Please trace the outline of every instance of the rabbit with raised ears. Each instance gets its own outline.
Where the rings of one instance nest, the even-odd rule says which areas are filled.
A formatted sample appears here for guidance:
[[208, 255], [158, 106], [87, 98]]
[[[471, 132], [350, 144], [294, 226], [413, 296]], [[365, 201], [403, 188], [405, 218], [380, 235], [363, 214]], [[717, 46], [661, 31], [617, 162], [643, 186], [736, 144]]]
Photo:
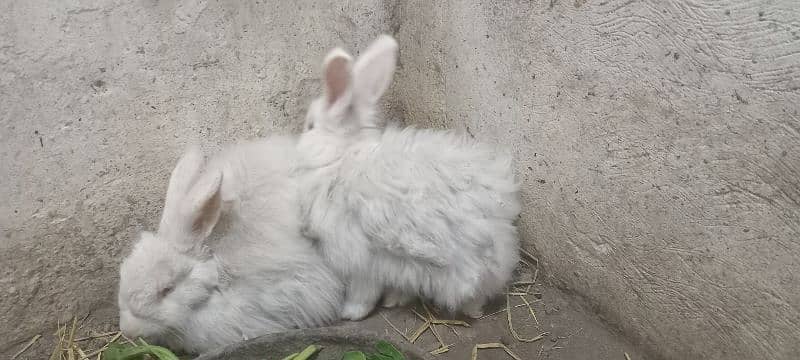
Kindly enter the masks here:
[[306, 129], [298, 141], [300, 159], [297, 170], [302, 216], [307, 235], [317, 239], [322, 254], [347, 285], [342, 318], [357, 320], [368, 315], [382, 295], [384, 306], [402, 305], [417, 295], [432, 300], [437, 306], [453, 312], [461, 311], [472, 317], [479, 317], [488, 299], [501, 293], [511, 278], [519, 259], [517, 231], [514, 223], [520, 211], [519, 195], [510, 155], [455, 132], [379, 126], [376, 109], [380, 98], [390, 85], [399, 47], [393, 38], [383, 34], [355, 62], [344, 50], [334, 49], [325, 58], [323, 68], [324, 94], [310, 105], [306, 120]]
[[181, 158], [171, 175], [160, 225], [156, 233], [144, 232], [121, 266], [119, 295], [120, 327], [128, 337], [142, 337], [170, 347], [196, 353], [267, 333], [283, 331], [287, 329], [324, 326], [338, 320], [343, 297], [343, 284], [324, 262], [309, 240], [300, 235], [296, 191], [290, 172], [296, 161], [295, 140], [275, 136], [268, 139], [238, 144], [221, 153], [205, 164], [204, 156], [197, 147], [190, 148]]

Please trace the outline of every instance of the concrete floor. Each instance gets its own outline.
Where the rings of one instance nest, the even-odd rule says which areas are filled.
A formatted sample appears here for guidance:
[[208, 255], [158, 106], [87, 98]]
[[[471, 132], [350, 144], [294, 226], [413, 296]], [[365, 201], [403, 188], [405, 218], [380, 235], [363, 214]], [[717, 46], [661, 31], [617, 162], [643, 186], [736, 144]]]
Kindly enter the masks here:
[[[581, 301], [555, 288], [546, 286], [536, 286], [533, 291], [541, 294], [541, 298], [528, 297], [536, 302], [532, 303], [539, 325], [532, 318], [527, 307], [513, 308], [512, 319], [514, 328], [521, 337], [530, 339], [546, 332], [544, 339], [528, 343], [515, 340], [508, 328], [505, 312], [470, 322], [471, 327], [452, 326], [452, 330], [442, 325], [437, 326], [437, 331], [447, 345], [453, 344], [448, 352], [435, 356], [436, 359], [457, 360], [470, 359], [474, 344], [493, 343], [502, 343], [523, 360], [547, 359], [560, 360], [625, 360], [626, 353], [633, 359], [647, 359], [639, 349], [620, 334], [609, 328], [593, 313], [585, 308]], [[401, 342], [406, 340], [387, 324], [387, 319], [401, 331], [411, 336], [424, 322], [409, 308], [382, 309], [362, 323], [351, 323], [347, 326], [363, 327], [383, 334], [392, 341]], [[423, 350], [432, 351], [441, 347], [434, 336], [428, 330], [416, 342]], [[500, 349], [479, 350], [478, 359], [513, 359]], [[495, 311], [503, 311], [506, 302], [500, 301], [489, 314]], [[524, 303], [517, 298], [511, 298], [512, 306]], [[426, 314], [420, 305], [412, 307], [420, 314]]]
[[[459, 318], [469, 323], [469, 327], [457, 325], [434, 325], [438, 334], [449, 348], [447, 352], [430, 356], [434, 359], [449, 360], [469, 360], [475, 344], [503, 343], [522, 360], [550, 359], [555, 360], [626, 360], [625, 353], [633, 360], [647, 359], [641, 349], [603, 322], [583, 300], [556, 288], [546, 279], [541, 279], [529, 288], [522, 286], [512, 293], [527, 292], [526, 299], [534, 310], [535, 320], [526, 306], [516, 307], [524, 304], [519, 295], [510, 296], [513, 326], [519, 336], [528, 339], [543, 335], [541, 339], [531, 342], [522, 342], [515, 339], [509, 330], [505, 310], [505, 300], [501, 298], [487, 308], [485, 317], [476, 320]], [[424, 322], [418, 317], [427, 315], [421, 304], [416, 303], [403, 308], [379, 309], [362, 322], [345, 322], [340, 325], [369, 330], [392, 342], [406, 342]], [[116, 331], [113, 308], [80, 316], [76, 339]], [[52, 351], [56, 337], [50, 332], [44, 332], [42, 338], [16, 359], [47, 359]], [[427, 330], [414, 342], [422, 351], [433, 351], [441, 346], [431, 331]], [[479, 350], [478, 359], [513, 359], [501, 349]], [[80, 342], [80, 346], [87, 353], [102, 346], [110, 337], [106, 336], [95, 340]], [[433, 314], [436, 318], [453, 319], [446, 315], [438, 316], [434, 308]], [[527, 273], [520, 280], [531, 280], [531, 274]], [[22, 349], [21, 344], [14, 352]]]

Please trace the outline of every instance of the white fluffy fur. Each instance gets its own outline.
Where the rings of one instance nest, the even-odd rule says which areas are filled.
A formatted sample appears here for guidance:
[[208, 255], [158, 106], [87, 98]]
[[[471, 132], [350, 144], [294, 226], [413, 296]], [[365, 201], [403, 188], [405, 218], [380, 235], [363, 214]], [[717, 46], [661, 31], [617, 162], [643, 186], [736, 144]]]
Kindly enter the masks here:
[[[384, 291], [384, 305], [401, 305], [413, 296], [422, 296], [451, 311], [461, 310], [472, 316], [479, 316], [486, 301], [499, 293], [507, 284], [519, 259], [517, 232], [513, 224], [520, 211], [518, 185], [514, 177], [511, 157], [454, 132], [415, 129], [379, 128], [374, 116], [376, 103], [391, 81], [398, 46], [389, 36], [382, 36], [371, 45], [351, 68], [342, 64], [350, 61], [349, 55], [336, 48], [325, 60], [326, 94], [313, 102], [309, 110], [306, 129], [297, 145], [301, 156], [298, 174], [303, 218], [309, 235], [318, 238], [324, 257], [347, 283], [346, 298], [341, 317], [356, 320], [368, 315]], [[341, 78], [349, 79], [346, 91], [341, 91]], [[346, 76], [331, 73], [346, 71]]]
[[[337, 320], [343, 296], [343, 284], [327, 266], [309, 240], [300, 235], [296, 188], [288, 173], [296, 160], [295, 142], [288, 138], [275, 137], [233, 146], [212, 159], [203, 171], [203, 157], [196, 148], [185, 153], [172, 175], [161, 225], [157, 234], [144, 233], [130, 254], [121, 265], [119, 299], [121, 329], [127, 336], [141, 336], [176, 349], [200, 352], [262, 334], [296, 328], [323, 326]], [[213, 215], [221, 212], [218, 223]]]

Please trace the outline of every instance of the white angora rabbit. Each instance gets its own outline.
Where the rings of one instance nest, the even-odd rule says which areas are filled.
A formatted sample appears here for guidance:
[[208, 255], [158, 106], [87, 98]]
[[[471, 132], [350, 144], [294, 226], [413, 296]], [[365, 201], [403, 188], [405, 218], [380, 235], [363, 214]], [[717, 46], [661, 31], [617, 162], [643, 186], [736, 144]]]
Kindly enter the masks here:
[[397, 42], [383, 34], [353, 63], [352, 56], [340, 49], [331, 50], [324, 62], [324, 94], [310, 105], [305, 130], [298, 142], [300, 157], [297, 172], [304, 231], [317, 240], [324, 257], [345, 282], [346, 294], [341, 317], [353, 320], [361, 319], [371, 312], [383, 292], [385, 306], [402, 305], [416, 295], [431, 300], [439, 307], [477, 317], [490, 297], [500, 294], [510, 279], [519, 259], [517, 231], [514, 223], [520, 211], [520, 201], [510, 155], [453, 132], [405, 128], [381, 128], [376, 109], [379, 99], [390, 85], [397, 58]]
[[238, 144], [227, 149], [204, 165], [204, 157], [197, 147], [190, 148], [179, 161], [170, 178], [162, 218], [157, 233], [143, 233], [130, 254], [121, 265], [119, 294], [120, 326], [124, 334], [133, 337], [140, 336], [176, 349], [183, 349], [189, 352], [202, 352], [240, 340], [287, 329], [324, 326], [338, 319], [343, 297], [343, 285], [307, 239], [301, 236], [296, 185], [289, 176], [296, 159], [295, 140], [275, 136], [268, 139]]

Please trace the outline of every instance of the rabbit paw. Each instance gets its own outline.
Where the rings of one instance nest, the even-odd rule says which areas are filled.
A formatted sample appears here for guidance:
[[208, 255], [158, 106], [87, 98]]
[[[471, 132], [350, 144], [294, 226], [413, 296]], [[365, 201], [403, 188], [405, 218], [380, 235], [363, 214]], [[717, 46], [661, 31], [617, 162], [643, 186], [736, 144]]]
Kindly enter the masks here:
[[341, 314], [342, 319], [354, 321], [358, 321], [363, 319], [369, 314], [373, 307], [363, 303], [356, 303], [348, 302], [344, 304]]

